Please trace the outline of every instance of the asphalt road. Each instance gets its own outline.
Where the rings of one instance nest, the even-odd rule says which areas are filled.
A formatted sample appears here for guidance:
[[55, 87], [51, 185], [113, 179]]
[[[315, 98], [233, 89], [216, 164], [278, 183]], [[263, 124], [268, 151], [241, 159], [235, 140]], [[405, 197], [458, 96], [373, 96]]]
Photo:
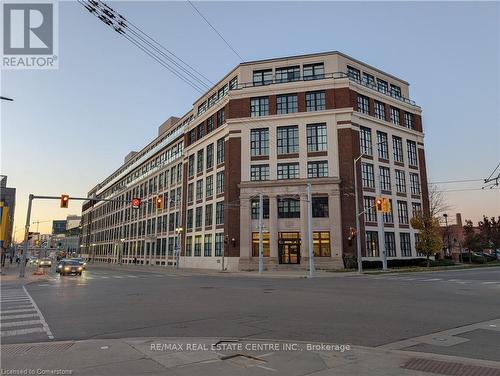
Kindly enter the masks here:
[[[462, 326], [500, 318], [500, 268], [486, 268], [457, 271], [407, 274], [373, 275], [307, 279], [297, 278], [241, 277], [231, 275], [186, 275], [116, 270], [90, 267], [82, 277], [53, 275], [51, 281], [33, 283], [27, 286], [27, 292], [39, 310], [25, 311], [29, 314], [39, 312], [55, 340], [102, 338], [159, 337], [239, 337], [330, 342], [368, 346], [378, 346]], [[29, 342], [47, 340], [47, 331], [2, 337], [2, 343]], [[497, 350], [500, 361], [500, 330], [491, 335], [492, 348]], [[13, 292], [13, 296], [23, 300], [22, 296]]]

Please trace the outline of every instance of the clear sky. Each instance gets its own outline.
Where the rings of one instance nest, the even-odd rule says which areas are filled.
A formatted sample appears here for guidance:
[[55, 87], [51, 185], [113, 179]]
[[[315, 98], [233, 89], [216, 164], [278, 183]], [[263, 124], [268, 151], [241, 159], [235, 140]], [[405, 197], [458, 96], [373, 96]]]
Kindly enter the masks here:
[[[439, 181], [486, 178], [500, 161], [500, 47], [500, 6], [498, 2], [415, 2], [411, 3], [385, 2], [305, 2], [196, 2], [197, 7], [230, 42], [245, 60], [250, 60], [333, 50], [338, 50], [410, 82], [410, 96], [423, 108], [428, 181]], [[181, 115], [188, 111], [198, 93], [100, 22], [76, 2], [61, 2], [59, 8], [59, 69], [51, 71], [1, 71], [1, 95], [15, 98], [14, 102], [1, 102], [1, 173], [8, 175], [9, 186], [17, 187], [16, 227], [20, 237], [26, 216], [28, 193], [39, 194], [85, 196], [91, 188], [119, 166], [128, 152], [142, 148], [157, 134], [157, 127], [171, 115]], [[113, 7], [215, 82], [239, 63], [239, 59], [209, 27], [187, 2], [137, 2], [109, 2]], [[478, 221], [483, 215], [500, 215], [500, 191], [466, 191], [445, 193], [452, 207], [449, 213], [462, 212], [464, 217]], [[65, 218], [66, 214], [80, 214], [81, 203], [71, 202], [68, 210], [59, 209], [59, 202], [39, 202], [34, 205], [32, 219], [43, 221]], [[466, 184], [447, 184], [439, 186], [444, 190], [482, 187], [480, 181]], [[50, 232], [51, 222], [40, 223], [39, 231]]]

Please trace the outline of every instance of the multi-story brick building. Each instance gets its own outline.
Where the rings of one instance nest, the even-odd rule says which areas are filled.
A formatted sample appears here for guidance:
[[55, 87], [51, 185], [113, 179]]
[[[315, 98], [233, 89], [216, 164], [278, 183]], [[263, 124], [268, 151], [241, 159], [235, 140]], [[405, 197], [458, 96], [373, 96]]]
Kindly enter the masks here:
[[[128, 204], [84, 204], [83, 233], [93, 235], [82, 242], [98, 260], [121, 258], [125, 262], [168, 264], [180, 237], [180, 267], [255, 269], [258, 264], [258, 231], [259, 195], [263, 195], [264, 259], [268, 269], [283, 264], [307, 265], [308, 249], [307, 183], [312, 185], [312, 233], [316, 266], [322, 268], [343, 267], [343, 257], [356, 254], [356, 242], [349, 238], [355, 220], [354, 160], [363, 154], [356, 166], [361, 217], [360, 236], [364, 260], [379, 260], [384, 248], [388, 258], [416, 258], [415, 243], [419, 235], [409, 226], [412, 213], [429, 208], [427, 189], [421, 110], [409, 97], [409, 83], [338, 52], [330, 52], [241, 63], [208, 92], [197, 100], [190, 111], [180, 119], [174, 118], [162, 128], [158, 138], [124, 164], [120, 169], [88, 193], [100, 197], [118, 197], [126, 201], [138, 196], [147, 204], [135, 213]], [[379, 222], [373, 208], [376, 196], [391, 199], [392, 212], [384, 215]], [[164, 208], [156, 212], [153, 201], [158, 194], [164, 196]], [[173, 147], [177, 153], [166, 156]], [[177, 175], [171, 180], [173, 168]]]

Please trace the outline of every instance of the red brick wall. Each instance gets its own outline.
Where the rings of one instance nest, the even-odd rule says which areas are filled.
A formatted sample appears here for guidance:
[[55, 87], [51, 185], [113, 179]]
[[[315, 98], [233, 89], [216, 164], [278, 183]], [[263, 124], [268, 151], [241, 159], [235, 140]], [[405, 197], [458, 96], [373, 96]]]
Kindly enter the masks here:
[[250, 98], [242, 98], [240, 99], [236, 99], [230, 100], [226, 108], [226, 119], [250, 117]]
[[[355, 207], [354, 184], [354, 171], [353, 166], [354, 158], [360, 155], [359, 138], [359, 131], [348, 128], [338, 129], [339, 161], [341, 184], [340, 186], [341, 198], [342, 233], [343, 239], [343, 254], [350, 255], [356, 255], [356, 242], [354, 239], [350, 245], [347, 239], [351, 227], [356, 228]], [[357, 168], [357, 180], [359, 205], [362, 206], [361, 165], [358, 161]], [[362, 253], [364, 254], [364, 219], [362, 215], [360, 218], [360, 232]]]
[[[225, 247], [225, 256], [230, 257], [239, 257], [240, 253], [240, 213], [239, 202], [240, 190], [238, 186], [241, 181], [241, 137], [232, 137], [225, 141], [225, 151], [224, 155], [225, 163], [225, 197], [224, 230], [224, 235], [227, 235], [229, 240]], [[236, 240], [235, 244], [231, 241], [232, 237]]]

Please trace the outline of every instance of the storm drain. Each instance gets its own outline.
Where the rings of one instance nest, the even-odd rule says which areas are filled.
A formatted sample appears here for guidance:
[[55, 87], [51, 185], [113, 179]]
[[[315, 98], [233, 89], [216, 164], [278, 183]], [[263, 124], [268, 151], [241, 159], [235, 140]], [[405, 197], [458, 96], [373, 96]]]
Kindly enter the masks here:
[[52, 343], [30, 344], [1, 345], [1, 350], [2, 354], [9, 355], [37, 354], [59, 352], [65, 351], [71, 347], [74, 343], [72, 342], [61, 342], [59, 343]]
[[405, 363], [401, 368], [444, 375], [457, 376], [500, 376], [500, 368], [495, 368], [479, 366], [473, 366], [450, 362], [431, 360], [416, 358], [412, 358]]

